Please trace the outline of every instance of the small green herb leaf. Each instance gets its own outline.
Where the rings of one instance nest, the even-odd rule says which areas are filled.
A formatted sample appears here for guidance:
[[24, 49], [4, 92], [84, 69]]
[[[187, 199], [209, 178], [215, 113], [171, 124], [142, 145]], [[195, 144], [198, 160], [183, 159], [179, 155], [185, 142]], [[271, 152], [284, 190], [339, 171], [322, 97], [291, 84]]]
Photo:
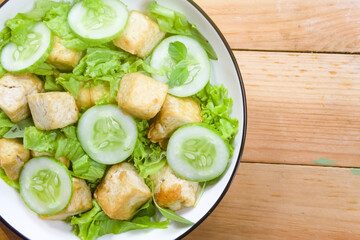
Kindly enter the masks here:
[[25, 119], [14, 125], [3, 137], [6, 138], [23, 138], [24, 136], [24, 132], [26, 127], [34, 126], [34, 124], [31, 118], [27, 118], [29, 119]]
[[159, 206], [156, 202], [154, 198], [153, 199], [155, 205], [163, 216], [171, 220], [185, 224], [191, 225], [194, 224], [194, 223], [188, 220], [183, 217], [180, 216], [171, 210], [169, 209], [165, 209]]
[[180, 64], [179, 63], [171, 73], [170, 77], [170, 81], [166, 84], [168, 84], [169, 88], [172, 88], [183, 85], [185, 83], [189, 76], [190, 75], [188, 70], [187, 66], [185, 67]]
[[182, 60], [186, 59], [187, 54], [187, 50], [186, 46], [182, 43], [178, 41], [177, 41], [169, 44], [169, 47], [168, 52], [171, 57], [177, 62], [181, 61]]

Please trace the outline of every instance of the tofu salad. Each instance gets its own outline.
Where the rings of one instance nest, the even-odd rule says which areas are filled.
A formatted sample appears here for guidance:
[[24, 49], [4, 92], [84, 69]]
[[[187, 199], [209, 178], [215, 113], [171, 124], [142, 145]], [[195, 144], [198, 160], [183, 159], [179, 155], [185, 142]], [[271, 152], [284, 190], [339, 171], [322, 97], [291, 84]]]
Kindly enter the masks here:
[[217, 60], [217, 55], [209, 43], [194, 25], [189, 22], [183, 14], [160, 5], [155, 1], [149, 2], [146, 13], [128, 9], [125, 0], [88, 0], [69, 2], [57, 2], [49, 0], [38, 0], [32, 11], [18, 14], [7, 22], [0, 35], [0, 177], [9, 185], [17, 189], [26, 205], [44, 220], [65, 220], [73, 227], [73, 232], [81, 239], [92, 240], [109, 233], [117, 234], [136, 229], [167, 228], [169, 221], [176, 221], [189, 226], [192, 222], [175, 213], [184, 207], [195, 207], [207, 185], [216, 183], [226, 169], [234, 149], [231, 144], [238, 130], [238, 120], [231, 117], [232, 103], [224, 86], [212, 85], [209, 81], [211, 74], [211, 62]]

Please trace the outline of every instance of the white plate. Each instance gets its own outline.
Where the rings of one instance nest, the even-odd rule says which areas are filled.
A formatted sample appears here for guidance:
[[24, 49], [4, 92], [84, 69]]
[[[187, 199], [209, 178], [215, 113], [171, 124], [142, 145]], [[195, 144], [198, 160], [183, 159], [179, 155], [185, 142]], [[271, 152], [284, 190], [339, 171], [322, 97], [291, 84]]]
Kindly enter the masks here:
[[[244, 87], [238, 66], [230, 48], [220, 31], [205, 13], [191, 0], [158, 0], [158, 3], [165, 6], [176, 10], [185, 14], [190, 22], [196, 24], [201, 33], [208, 39], [218, 55], [219, 61], [211, 61], [212, 69], [211, 82], [215, 84], [224, 84], [228, 90], [234, 102], [233, 113], [233, 117], [239, 118], [239, 131], [234, 142], [235, 150], [231, 160], [231, 163], [225, 174], [215, 185], [208, 187], [196, 208], [183, 209], [179, 213], [184, 217], [195, 223], [193, 226], [186, 226], [172, 222], [167, 229], [159, 229], [137, 230], [117, 235], [108, 234], [98, 239], [130, 240], [137, 239], [150, 239], [165, 240], [181, 238], [190, 232], [203, 221], [214, 209], [226, 193], [235, 174], [239, 164], [244, 145], [246, 126], [246, 104]], [[71, 231], [71, 226], [61, 221], [45, 221], [40, 219], [37, 215], [27, 208], [21, 199], [19, 193], [0, 180], [0, 220], [2, 221], [25, 239], [43, 240], [62, 240], [79, 239]], [[0, 29], [2, 29], [6, 20], [13, 17], [19, 12], [26, 12], [32, 9], [35, 0], [10, 0], [1, 6], [0, 11]], [[144, 11], [150, 0], [123, 0], [130, 10], [133, 9]]]

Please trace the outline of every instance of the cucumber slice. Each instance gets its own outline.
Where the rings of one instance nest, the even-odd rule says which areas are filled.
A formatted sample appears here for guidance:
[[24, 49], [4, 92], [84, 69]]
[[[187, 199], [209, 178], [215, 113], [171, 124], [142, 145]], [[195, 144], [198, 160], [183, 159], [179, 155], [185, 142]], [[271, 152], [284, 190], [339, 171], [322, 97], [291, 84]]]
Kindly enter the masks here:
[[71, 199], [73, 191], [73, 187], [71, 175], [65, 165], [58, 161], [50, 157], [44, 157], [31, 158], [24, 166], [21, 173], [19, 183], [20, 181], [20, 193], [27, 206], [33, 211], [41, 215], [52, 215], [57, 213], [64, 209], [67, 206]]
[[[188, 58], [195, 64], [188, 65], [189, 76], [183, 85], [178, 86], [171, 88], [169, 88], [168, 92], [173, 95], [180, 97], [185, 97], [193, 95], [202, 90], [209, 80], [211, 71], [210, 61], [207, 54], [200, 44], [195, 40], [189, 37], [185, 36], [172, 36], [162, 41], [159, 45], [154, 51], [152, 55], [150, 64], [152, 68], [159, 69], [172, 69], [174, 64], [168, 52], [169, 44], [178, 41], [182, 43], [186, 46]], [[156, 80], [163, 83], [168, 83], [169, 81], [168, 75], [166, 73], [164, 76], [153, 74], [152, 77]]]
[[134, 149], [137, 138], [137, 126], [132, 116], [124, 115], [122, 111], [113, 105], [103, 105], [101, 106], [96, 106], [91, 108], [84, 113], [79, 121], [77, 131], [80, 143], [87, 154], [96, 161], [103, 164], [115, 164], [123, 161], [130, 156]]
[[52, 48], [53, 39], [51, 31], [42, 23], [37, 23], [34, 27], [32, 33], [28, 34], [27, 40], [21, 47], [12, 42], [8, 43], [3, 49], [0, 56], [1, 64], [7, 71], [16, 73], [27, 72], [30, 68], [34, 68], [45, 61], [49, 54]]
[[208, 127], [208, 125], [200, 123], [188, 124], [180, 128], [174, 132], [169, 141], [167, 149], [167, 154], [168, 164], [176, 174], [185, 179], [199, 182], [211, 180], [221, 175], [226, 168], [229, 158], [229, 152], [226, 144], [222, 138], [213, 130]]
[[123, 3], [118, 0], [103, 0], [104, 6], [100, 14], [81, 5], [84, 3], [80, 2], [74, 5], [70, 11], [68, 17], [68, 22], [72, 30], [80, 37], [90, 42], [95, 43], [102, 43], [107, 42], [116, 38], [124, 29], [128, 19], [129, 15], [128, 9]]

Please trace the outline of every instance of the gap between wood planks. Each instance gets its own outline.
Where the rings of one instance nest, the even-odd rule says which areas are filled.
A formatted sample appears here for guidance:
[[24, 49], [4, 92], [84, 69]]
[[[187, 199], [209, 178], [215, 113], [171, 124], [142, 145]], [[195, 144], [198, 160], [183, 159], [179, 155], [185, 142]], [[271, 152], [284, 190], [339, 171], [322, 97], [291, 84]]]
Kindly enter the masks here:
[[355, 55], [360, 55], [360, 52], [338, 52], [314, 51], [302, 51], [292, 50], [294, 51], [288, 50], [275, 50], [257, 49], [240, 49], [232, 48], [232, 51], [242, 51], [260, 52], [269, 52], [278, 53], [276, 52], [283, 53], [300, 53], [317, 54], [334, 54], [339, 55], [337, 54]]
[[345, 167], [360, 167], [360, 55], [339, 54], [297, 53], [266, 51], [234, 51], [244, 81], [247, 98], [248, 110], [248, 128], [243, 157], [243, 162], [282, 163], [286, 164], [311, 165], [319, 165], [315, 160], [324, 159], [332, 160], [336, 166]]

